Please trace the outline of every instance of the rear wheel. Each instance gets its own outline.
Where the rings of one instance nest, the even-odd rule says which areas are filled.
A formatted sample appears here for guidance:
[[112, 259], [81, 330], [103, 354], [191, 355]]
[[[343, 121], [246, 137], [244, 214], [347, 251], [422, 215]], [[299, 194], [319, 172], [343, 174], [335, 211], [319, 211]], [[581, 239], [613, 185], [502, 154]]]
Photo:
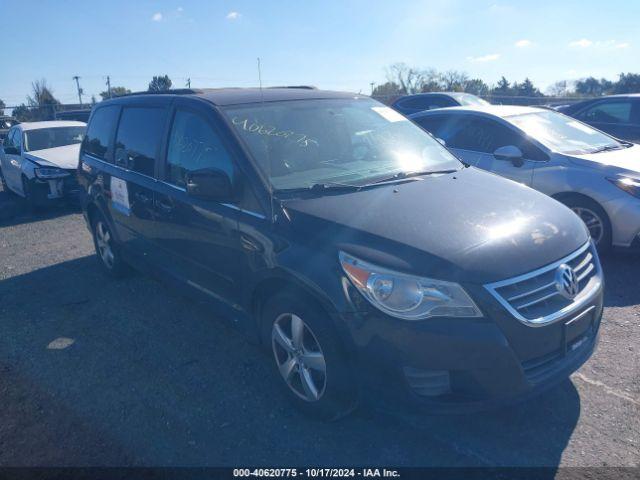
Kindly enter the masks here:
[[117, 244], [116, 243], [110, 228], [102, 216], [98, 214], [96, 218], [93, 220], [92, 229], [95, 247], [98, 258], [103, 269], [107, 274], [113, 277], [118, 278], [125, 276], [129, 272], [129, 267], [122, 258]]
[[581, 218], [589, 231], [591, 237], [601, 254], [611, 250], [612, 240], [612, 228], [608, 217], [605, 211], [595, 201], [582, 197], [573, 196], [561, 199], [562, 202]]
[[263, 309], [262, 322], [263, 327], [262, 332], [264, 343], [269, 346], [271, 361], [278, 382], [289, 399], [298, 409], [311, 416], [328, 421], [335, 420], [351, 412], [357, 404], [357, 390], [352, 380], [349, 362], [340, 347], [340, 342], [331, 324], [328, 316], [313, 300], [292, 292], [278, 294], [268, 300]]

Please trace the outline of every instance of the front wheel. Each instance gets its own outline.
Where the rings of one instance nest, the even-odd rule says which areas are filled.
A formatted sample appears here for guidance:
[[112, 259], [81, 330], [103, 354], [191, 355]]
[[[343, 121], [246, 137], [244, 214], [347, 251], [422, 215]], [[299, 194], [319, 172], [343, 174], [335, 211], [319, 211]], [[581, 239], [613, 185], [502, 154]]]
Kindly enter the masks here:
[[269, 346], [271, 361], [278, 382], [291, 402], [299, 409], [309, 415], [327, 421], [335, 420], [350, 413], [355, 407], [357, 402], [357, 391], [351, 377], [349, 362], [340, 347], [340, 342], [331, 324], [331, 320], [312, 300], [293, 293], [283, 293], [275, 296], [267, 302], [263, 310], [263, 341]]
[[612, 228], [608, 217], [603, 208], [594, 201], [587, 198], [577, 197], [569, 197], [561, 200], [564, 204], [580, 217], [585, 224], [593, 241], [598, 249], [599, 253], [605, 253], [611, 249], [612, 243]]

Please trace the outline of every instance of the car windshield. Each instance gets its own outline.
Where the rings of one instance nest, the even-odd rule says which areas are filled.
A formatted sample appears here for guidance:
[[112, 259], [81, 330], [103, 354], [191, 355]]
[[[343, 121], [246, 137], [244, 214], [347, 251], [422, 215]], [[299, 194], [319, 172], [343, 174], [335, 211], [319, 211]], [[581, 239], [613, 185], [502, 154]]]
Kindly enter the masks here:
[[456, 98], [461, 105], [468, 106], [479, 106], [490, 105], [490, 103], [483, 99], [471, 94], [459, 94]]
[[58, 127], [29, 130], [25, 131], [25, 138], [24, 145], [25, 151], [33, 151], [81, 143], [86, 128], [82, 126], [70, 126], [68, 127]]
[[346, 99], [304, 100], [273, 102], [226, 107], [225, 113], [234, 129], [244, 141], [260, 168], [276, 190], [304, 189], [315, 185], [334, 184], [363, 185], [386, 178], [412, 173], [460, 169], [463, 165], [433, 138], [397, 112], [371, 99], [354, 98]]
[[607, 135], [579, 121], [556, 112], [549, 111], [517, 115], [508, 117], [507, 120], [514, 124], [531, 137], [535, 139], [553, 151], [566, 154], [579, 154], [594, 153], [606, 150], [624, 148], [624, 145]]

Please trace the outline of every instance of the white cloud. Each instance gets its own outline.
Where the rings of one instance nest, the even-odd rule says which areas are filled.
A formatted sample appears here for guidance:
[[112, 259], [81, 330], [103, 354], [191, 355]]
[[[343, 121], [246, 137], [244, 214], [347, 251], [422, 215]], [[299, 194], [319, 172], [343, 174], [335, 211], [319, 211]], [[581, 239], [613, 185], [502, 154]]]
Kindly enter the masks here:
[[573, 48], [577, 47], [581, 48], [585, 48], [589, 47], [593, 45], [592, 41], [585, 38], [579, 40], [573, 41], [569, 43], [569, 47], [573, 47]]
[[239, 12], [235, 11], [230, 11], [226, 16], [227, 19], [230, 20], [236, 20], [240, 18], [241, 16], [241, 14]]
[[163, 20], [163, 16], [161, 12], [157, 12], [152, 15], [151, 20], [155, 22], [159, 22]]
[[177, 12], [183, 12], [184, 10], [182, 6], [180, 6], [177, 8]]
[[487, 54], [487, 55], [476, 57], [467, 57], [467, 60], [471, 62], [478, 63], [488, 62], [497, 60], [501, 57], [500, 56], [499, 54]]
[[614, 46], [614, 48], [619, 49], [625, 49], [630, 47], [630, 44], [626, 42], [622, 42], [624, 43], [619, 43]]
[[533, 45], [533, 42], [529, 40], [525, 39], [523, 39], [518, 41], [513, 45], [518, 48], [524, 48], [529, 47]]

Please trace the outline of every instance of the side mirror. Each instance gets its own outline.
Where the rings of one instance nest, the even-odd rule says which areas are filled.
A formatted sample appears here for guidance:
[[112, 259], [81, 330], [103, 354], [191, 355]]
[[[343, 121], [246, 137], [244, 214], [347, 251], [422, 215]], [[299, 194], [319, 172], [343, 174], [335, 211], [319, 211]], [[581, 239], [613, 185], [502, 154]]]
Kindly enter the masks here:
[[233, 190], [229, 176], [225, 172], [215, 169], [203, 169], [187, 173], [186, 178], [186, 190], [188, 194], [194, 197], [219, 201], [228, 201], [232, 199], [233, 195]]
[[521, 150], [515, 146], [511, 145], [509, 146], [505, 146], [497, 148], [493, 154], [496, 159], [501, 160], [511, 161], [515, 167], [521, 167], [524, 163], [523, 154]]
[[11, 146], [3, 146], [4, 153], [7, 155], [20, 155], [20, 154], [19, 150], [15, 147]]

